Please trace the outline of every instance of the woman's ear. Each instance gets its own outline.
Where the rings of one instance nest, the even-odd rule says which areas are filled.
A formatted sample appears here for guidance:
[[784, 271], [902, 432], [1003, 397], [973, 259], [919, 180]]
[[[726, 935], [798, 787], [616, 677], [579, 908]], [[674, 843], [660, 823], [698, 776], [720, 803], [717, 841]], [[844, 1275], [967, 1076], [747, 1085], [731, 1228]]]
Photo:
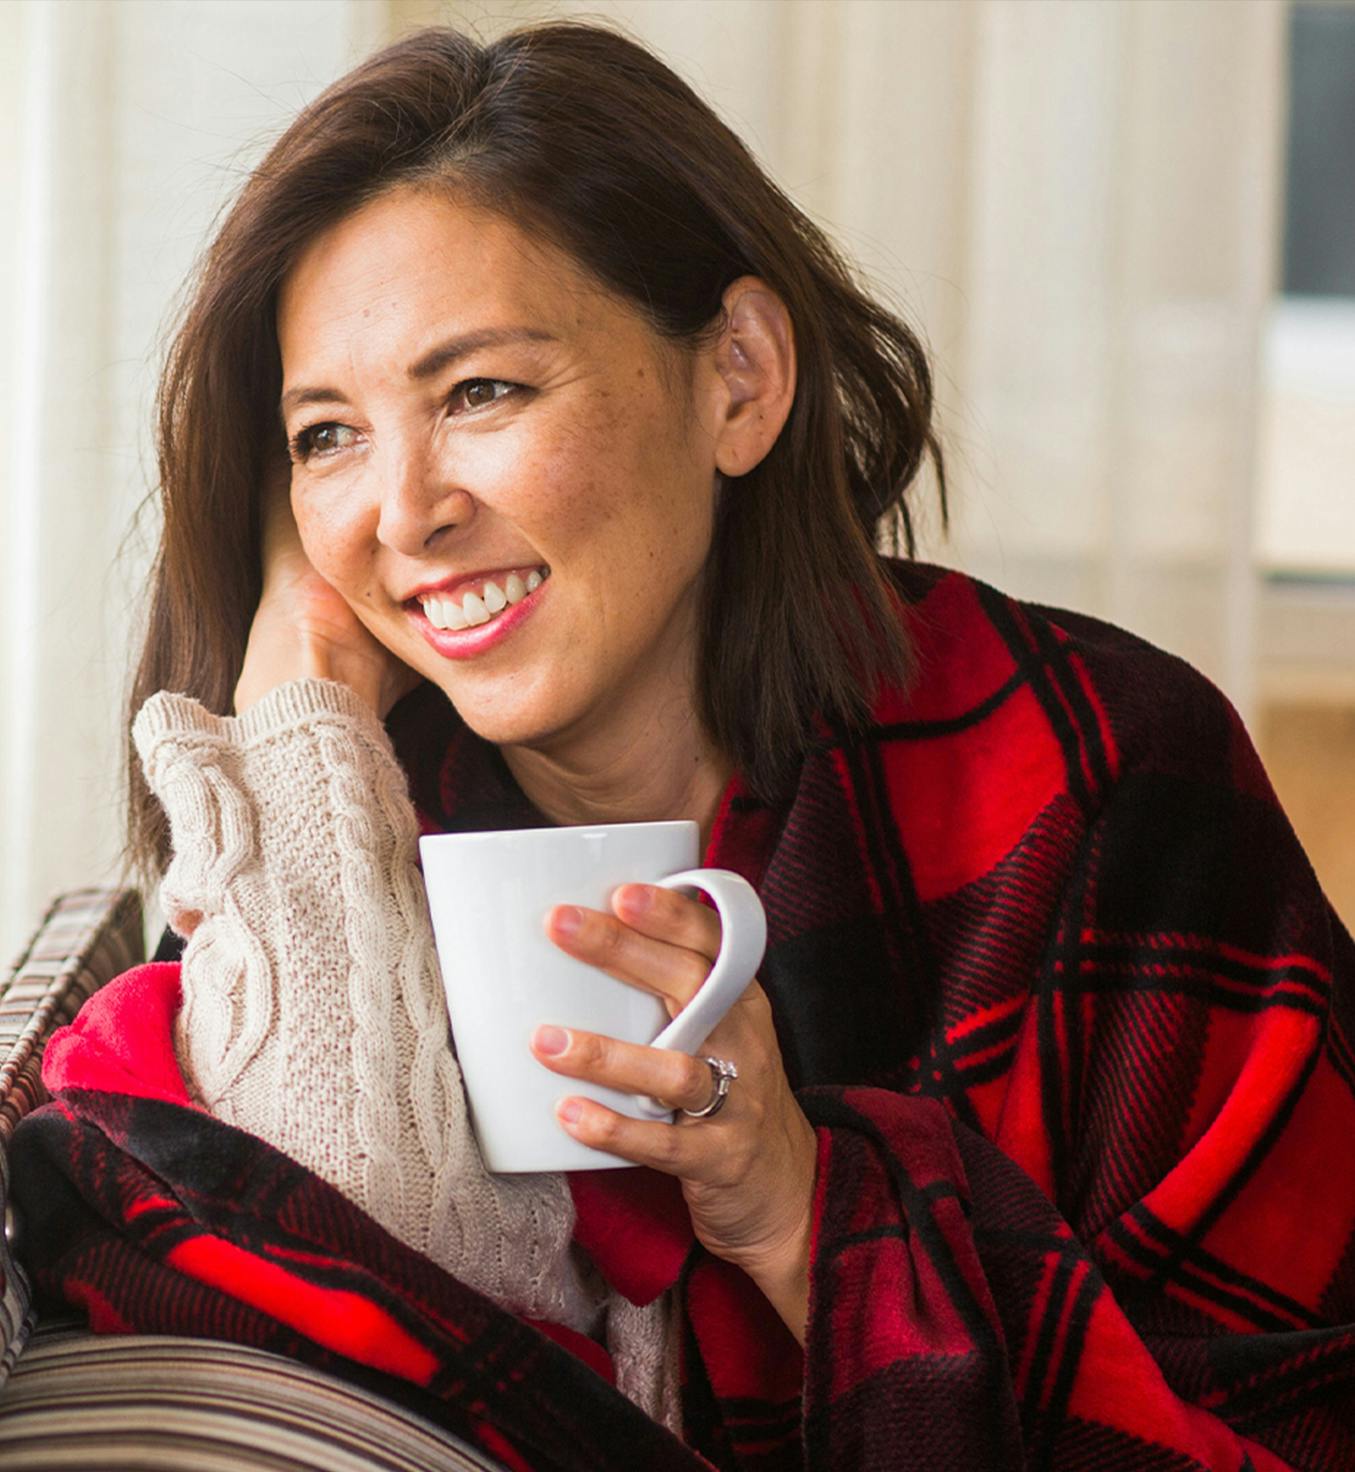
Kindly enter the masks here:
[[783, 429], [793, 401], [796, 379], [794, 334], [789, 314], [779, 295], [761, 279], [749, 276], [736, 279], [723, 294], [724, 326], [713, 350], [714, 367], [723, 386], [715, 437], [716, 469], [726, 478], [745, 475], [765, 457]]

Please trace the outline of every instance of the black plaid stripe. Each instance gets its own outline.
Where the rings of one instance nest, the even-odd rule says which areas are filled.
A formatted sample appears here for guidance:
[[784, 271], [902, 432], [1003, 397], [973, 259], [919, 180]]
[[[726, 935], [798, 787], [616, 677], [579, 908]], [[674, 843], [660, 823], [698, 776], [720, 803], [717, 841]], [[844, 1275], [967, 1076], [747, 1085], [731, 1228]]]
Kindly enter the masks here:
[[1094, 812], [1111, 778], [1109, 759], [1095, 711], [1071, 661], [1072, 647], [1057, 639], [1045, 619], [1029, 620], [1016, 605], [991, 588], [975, 585], [985, 614], [1008, 648], [1047, 719], [1063, 754], [1068, 790], [1089, 818]]
[[1280, 1007], [1325, 1017], [1330, 984], [1305, 963], [1279, 965], [1220, 952], [1205, 938], [1169, 933], [1133, 935], [1094, 934], [1082, 937], [1079, 974], [1069, 981], [1084, 990], [1118, 991], [1156, 991], [1196, 997], [1216, 1008], [1251, 1014]]
[[1083, 1101], [1079, 1117], [1079, 1151], [1069, 1170], [1068, 1200], [1078, 1203], [1074, 1225], [1087, 1240], [1095, 1239], [1102, 1227], [1151, 1190], [1180, 1159], [1186, 1126], [1210, 1030], [1211, 1014], [1197, 999], [1158, 992], [1098, 996], [1089, 1041], [1088, 1071], [1096, 1082]]
[[[874, 1122], [839, 1095], [812, 1090], [802, 1098], [811, 1124], [840, 1131], [832, 1157], [832, 1170], [841, 1183], [835, 1192], [831, 1178], [825, 1193], [828, 1211], [820, 1227], [820, 1249], [814, 1272], [822, 1301], [815, 1314], [821, 1333], [826, 1325], [844, 1333], [850, 1326], [841, 1317], [852, 1309], [831, 1302], [833, 1275], [826, 1266], [859, 1238], [853, 1224], [855, 1212], [854, 1187], [867, 1177], [870, 1168], [854, 1157], [871, 1147], [885, 1165], [907, 1229], [908, 1253], [925, 1257], [943, 1285], [950, 1305], [963, 1324], [974, 1353], [963, 1356], [968, 1392], [974, 1393], [986, 1419], [977, 1439], [989, 1448], [992, 1466], [1004, 1465], [1013, 1444], [1006, 1350], [999, 1331], [965, 1275], [934, 1209], [939, 1202], [956, 1199], [957, 1194], [950, 1180], [919, 1188]], [[844, 1281], [853, 1285], [853, 1273], [843, 1272]], [[806, 1436], [809, 1449], [812, 1430], [807, 1424]]]
[[1048, 1440], [1066, 1418], [1072, 1387], [1086, 1344], [1092, 1310], [1105, 1285], [1075, 1243], [1070, 1241], [1056, 1259], [1044, 1310], [1036, 1326], [1021, 1421], [1033, 1431], [1029, 1463], [1036, 1466], [1049, 1462]]
[[[1218, 1472], [1192, 1457], [1107, 1426], [1070, 1417], [1047, 1446], [1045, 1461], [1031, 1466], [1051, 1466], [1100, 1472]], [[1238, 1472], [1255, 1472], [1249, 1458], [1238, 1468]]]
[[1086, 1054], [1082, 1009], [1079, 1002], [1081, 917], [1093, 908], [1098, 876], [1099, 845], [1095, 829], [1088, 833], [1065, 875], [1063, 903], [1053, 930], [1051, 942], [1038, 974], [1034, 1003], [1039, 1050], [1042, 1111], [1056, 1199], [1064, 1199], [1073, 1157], [1073, 1129], [1081, 1101]]
[[[1258, 1331], [1281, 1333], [1289, 1330], [1323, 1327], [1324, 1317], [1253, 1276], [1240, 1271], [1202, 1247], [1198, 1242], [1171, 1228], [1141, 1201], [1107, 1229], [1106, 1236], [1148, 1275], [1148, 1281], [1158, 1281], [1170, 1273], [1171, 1281], [1231, 1314], [1253, 1322]], [[1120, 1291], [1126, 1300], [1136, 1297], [1135, 1286], [1127, 1282]]]
[[[1334, 1404], [1348, 1403], [1352, 1347], [1350, 1334], [1342, 1328], [1304, 1336], [1297, 1351], [1278, 1362], [1235, 1377], [1239, 1383], [1229, 1392], [1220, 1409], [1244, 1431], [1263, 1432], [1282, 1416], [1298, 1421], [1297, 1436], [1302, 1436], [1302, 1423], [1293, 1413], [1310, 1407], [1331, 1411], [1333, 1388], [1338, 1390]], [[1330, 1462], [1294, 1458], [1297, 1466], [1325, 1467]]]
[[1060, 795], [1038, 814], [1016, 848], [988, 873], [964, 885], [959, 891], [927, 903], [926, 924], [945, 976], [945, 1024], [955, 1027], [977, 1014], [1014, 998], [1029, 999], [1031, 976], [1036, 972], [1050, 924], [1061, 900], [1064, 875], [1085, 831], [1079, 815], [1067, 798]]

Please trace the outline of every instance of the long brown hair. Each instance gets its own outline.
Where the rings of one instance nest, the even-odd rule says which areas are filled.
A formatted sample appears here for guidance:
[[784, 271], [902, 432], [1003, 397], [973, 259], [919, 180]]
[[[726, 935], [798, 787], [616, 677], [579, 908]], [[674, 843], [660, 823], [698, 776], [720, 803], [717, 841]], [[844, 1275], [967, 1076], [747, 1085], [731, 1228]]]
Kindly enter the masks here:
[[[187, 692], [218, 713], [228, 712], [260, 590], [258, 491], [266, 458], [278, 451], [281, 372], [273, 320], [277, 288], [301, 249], [324, 228], [395, 185], [444, 183], [561, 246], [674, 344], [696, 344], [719, 318], [723, 290], [740, 275], [760, 276], [783, 297], [794, 327], [799, 379], [790, 417], [774, 448], [721, 506], [709, 559], [700, 632], [698, 709], [712, 737], [760, 796], [775, 798], [799, 764], [819, 716], [850, 727], [863, 719], [878, 680], [906, 678], [910, 652], [874, 549], [882, 517], [894, 521], [911, 553], [912, 523], [905, 492], [930, 454], [944, 508], [944, 472], [932, 418], [932, 383], [923, 347], [906, 326], [859, 289], [827, 237], [767, 177], [738, 138], [674, 73], [638, 44], [596, 25], [552, 24], [516, 31], [486, 46], [444, 27], [416, 31], [368, 59], [302, 111], [251, 176], [205, 255], [196, 287], [171, 346], [158, 397], [158, 466], [164, 529], [152, 576], [147, 636], [130, 699], [131, 714], [158, 689]], [[145, 869], [163, 868], [169, 853], [165, 820], [129, 747], [129, 853]]]

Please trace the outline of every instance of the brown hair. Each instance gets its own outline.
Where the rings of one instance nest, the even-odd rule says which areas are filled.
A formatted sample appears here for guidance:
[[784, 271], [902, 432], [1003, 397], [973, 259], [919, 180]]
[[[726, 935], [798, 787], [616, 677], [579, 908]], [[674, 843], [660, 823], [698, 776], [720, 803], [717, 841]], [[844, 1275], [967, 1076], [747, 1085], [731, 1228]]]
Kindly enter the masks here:
[[[281, 372], [274, 326], [275, 293], [298, 253], [321, 229], [398, 184], [444, 183], [554, 241], [675, 344], [696, 344], [719, 318], [723, 290], [740, 275], [761, 276], [786, 302], [794, 328], [799, 379], [790, 418], [771, 452], [721, 504], [709, 560], [700, 633], [698, 709], [712, 737], [758, 794], [771, 799], [783, 790], [813, 738], [815, 715], [850, 727], [865, 717], [876, 682], [909, 674], [909, 650], [874, 546], [882, 518], [890, 516], [910, 553], [914, 534], [904, 493], [930, 453], [944, 506], [944, 481], [925, 352], [909, 329], [861, 291], [825, 235], [769, 180], [741, 142], [674, 73], [639, 45], [600, 26], [555, 23], [517, 31], [487, 45], [443, 27], [417, 31], [368, 59], [301, 112], [250, 178], [206, 253], [195, 291], [172, 343], [158, 398], [158, 465], [164, 527], [152, 578], [147, 636], [130, 699], [132, 714], [157, 689], [188, 692], [219, 713], [228, 712], [260, 590], [258, 492], [266, 458], [278, 451]], [[147, 870], [168, 859], [166, 822], [129, 748], [129, 853]]]

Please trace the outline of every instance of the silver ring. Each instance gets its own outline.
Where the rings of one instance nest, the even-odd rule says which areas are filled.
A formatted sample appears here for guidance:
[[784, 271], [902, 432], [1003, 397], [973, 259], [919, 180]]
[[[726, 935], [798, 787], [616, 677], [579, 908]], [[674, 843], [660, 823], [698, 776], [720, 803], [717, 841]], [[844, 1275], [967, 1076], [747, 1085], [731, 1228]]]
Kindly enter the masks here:
[[705, 1106], [697, 1110], [682, 1108], [681, 1113], [685, 1116], [696, 1119], [714, 1117], [723, 1106], [732, 1081], [738, 1078], [738, 1069], [732, 1061], [720, 1059], [712, 1056], [705, 1056], [701, 1059], [710, 1067], [712, 1078], [712, 1094]]

